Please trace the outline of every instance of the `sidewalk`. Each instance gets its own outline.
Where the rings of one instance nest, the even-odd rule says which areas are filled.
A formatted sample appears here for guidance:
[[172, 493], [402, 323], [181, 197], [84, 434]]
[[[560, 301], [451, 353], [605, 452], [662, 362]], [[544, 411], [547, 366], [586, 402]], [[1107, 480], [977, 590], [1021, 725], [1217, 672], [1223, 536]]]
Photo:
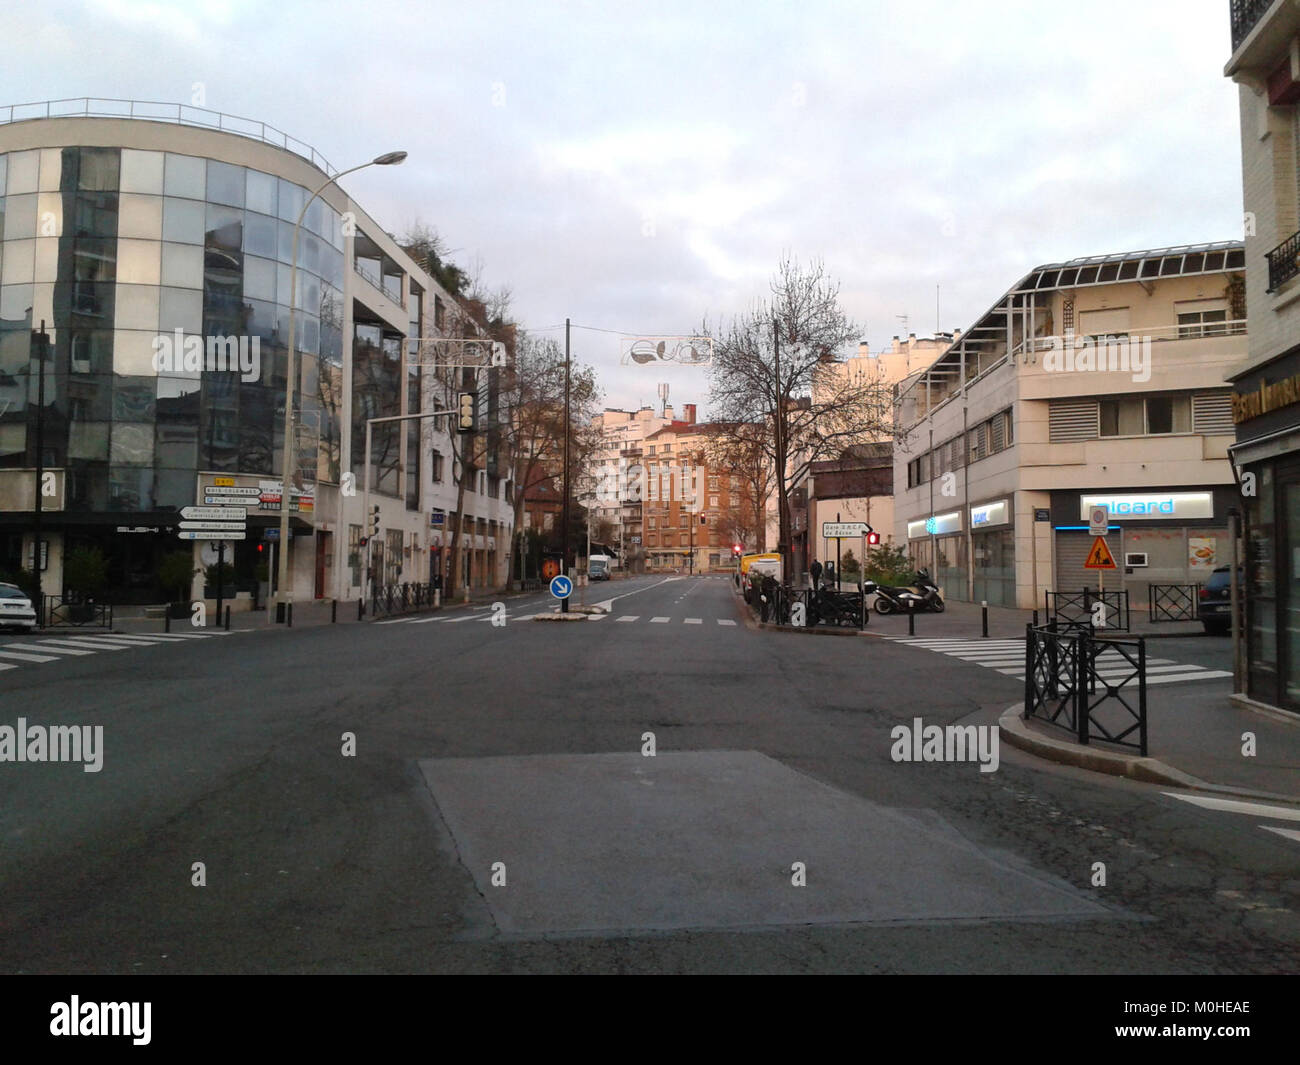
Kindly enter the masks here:
[[[981, 606], [977, 603], [948, 600], [943, 614], [919, 613], [915, 615], [915, 636], [920, 637], [980, 637], [982, 632]], [[1200, 621], [1150, 623], [1147, 611], [1132, 610], [1131, 615], [1131, 629], [1128, 634], [1153, 638], [1199, 636], [1205, 633]], [[1033, 621], [1033, 610], [990, 606], [988, 610], [990, 639], [1023, 638], [1026, 626]], [[873, 610], [868, 626], [869, 630], [888, 635], [907, 635], [908, 621], [906, 614], [881, 616]], [[1038, 613], [1040, 624], [1046, 624], [1048, 617], [1041, 609]], [[1111, 629], [1120, 636], [1126, 634]]]

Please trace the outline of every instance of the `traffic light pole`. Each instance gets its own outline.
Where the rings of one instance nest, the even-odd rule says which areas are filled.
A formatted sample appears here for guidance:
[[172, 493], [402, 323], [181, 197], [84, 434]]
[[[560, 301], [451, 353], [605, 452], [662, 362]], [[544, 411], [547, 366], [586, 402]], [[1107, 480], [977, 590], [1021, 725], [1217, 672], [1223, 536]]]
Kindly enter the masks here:
[[[418, 420], [436, 417], [457, 415], [459, 411], [452, 409], [425, 413], [391, 416], [367, 419], [365, 429], [365, 456], [363, 480], [363, 517], [367, 525], [365, 531], [367, 535], [362, 585], [362, 601], [368, 598], [370, 594], [372, 539], [368, 525], [371, 519], [370, 504], [371, 460], [372, 434], [373, 425]], [[373, 535], [378, 536], [379, 530], [377, 526]]]

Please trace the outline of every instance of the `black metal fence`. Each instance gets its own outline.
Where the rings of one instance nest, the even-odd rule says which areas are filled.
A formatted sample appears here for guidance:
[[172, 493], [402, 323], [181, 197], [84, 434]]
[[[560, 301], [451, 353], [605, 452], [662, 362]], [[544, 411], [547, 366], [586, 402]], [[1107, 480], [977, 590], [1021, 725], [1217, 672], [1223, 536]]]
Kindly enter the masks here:
[[1200, 584], [1149, 584], [1148, 589], [1148, 605], [1149, 621], [1156, 622], [1196, 621], [1197, 617]]
[[376, 617], [433, 607], [435, 598], [434, 591], [437, 585], [430, 583], [407, 583], [377, 586], [373, 588], [369, 602], [371, 615]]
[[66, 600], [61, 596], [45, 595], [43, 599], [42, 608], [37, 619], [42, 627], [48, 628], [57, 626], [78, 627], [99, 627], [112, 629], [113, 623], [113, 605], [109, 603], [96, 603], [92, 601]]
[[818, 590], [810, 588], [796, 589], [756, 577], [750, 584], [750, 605], [757, 613], [760, 621], [797, 627], [813, 627], [820, 625], [861, 629], [868, 624], [870, 614], [863, 593], [857, 589], [837, 591], [828, 587]]
[[1271, 5], [1272, 0], [1230, 0], [1230, 18], [1232, 47], [1234, 51], [1238, 48]]
[[[1123, 590], [1107, 591], [1085, 588], [1078, 592], [1046, 591], [1045, 596], [1046, 617], [1050, 621], [1064, 621], [1088, 623], [1099, 629], [1127, 632], [1131, 630], [1131, 618], [1128, 592]], [[1095, 610], [1098, 603], [1104, 605], [1103, 624], [1097, 624]]]
[[1070, 732], [1081, 745], [1095, 739], [1138, 750], [1143, 757], [1148, 753], [1145, 637], [1098, 636], [1087, 623], [1050, 623], [1046, 626], [1026, 625], [1026, 661], [1024, 715]]

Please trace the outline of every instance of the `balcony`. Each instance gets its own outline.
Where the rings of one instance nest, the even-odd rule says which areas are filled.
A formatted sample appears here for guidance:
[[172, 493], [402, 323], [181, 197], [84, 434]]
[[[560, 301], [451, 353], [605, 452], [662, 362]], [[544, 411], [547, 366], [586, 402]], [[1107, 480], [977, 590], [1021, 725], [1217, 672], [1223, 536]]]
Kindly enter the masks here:
[[1269, 273], [1269, 284], [1267, 292], [1273, 293], [1300, 273], [1300, 232], [1293, 234], [1267, 254]]
[[1272, 4], [1272, 0], [1230, 0], [1230, 12], [1232, 43], [1232, 50], [1235, 52], [1267, 11]]

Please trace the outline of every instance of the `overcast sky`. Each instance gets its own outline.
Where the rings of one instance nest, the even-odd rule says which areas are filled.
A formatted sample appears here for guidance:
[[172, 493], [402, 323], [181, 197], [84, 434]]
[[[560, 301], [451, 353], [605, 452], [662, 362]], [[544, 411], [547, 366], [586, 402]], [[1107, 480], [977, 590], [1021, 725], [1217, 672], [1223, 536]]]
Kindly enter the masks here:
[[[189, 103], [200, 90], [208, 108], [265, 121], [312, 145], [340, 169], [396, 147], [411, 153], [406, 164], [344, 178], [348, 191], [398, 237], [417, 219], [437, 228], [463, 265], [480, 264], [485, 285], [512, 289], [515, 317], [537, 331], [571, 320], [632, 335], [691, 333], [702, 319], [740, 311], [765, 290], [782, 252], [823, 259], [842, 286], [843, 306], [875, 349], [908, 326], [920, 336], [941, 326], [965, 328], [1031, 267], [1078, 256], [1240, 238], [1242, 204], [1236, 87], [1221, 76], [1230, 47], [1227, 0], [1090, 0], [1089, 4], [1010, 0], [801, 0], [797, 2], [474, 0], [393, 3], [320, 0], [49, 0], [3, 6], [0, 104], [92, 95]], [[596, 366], [609, 407], [654, 402], [657, 382], [669, 382], [672, 401], [708, 403], [703, 369], [620, 367], [618, 335], [575, 329], [574, 355]]]

